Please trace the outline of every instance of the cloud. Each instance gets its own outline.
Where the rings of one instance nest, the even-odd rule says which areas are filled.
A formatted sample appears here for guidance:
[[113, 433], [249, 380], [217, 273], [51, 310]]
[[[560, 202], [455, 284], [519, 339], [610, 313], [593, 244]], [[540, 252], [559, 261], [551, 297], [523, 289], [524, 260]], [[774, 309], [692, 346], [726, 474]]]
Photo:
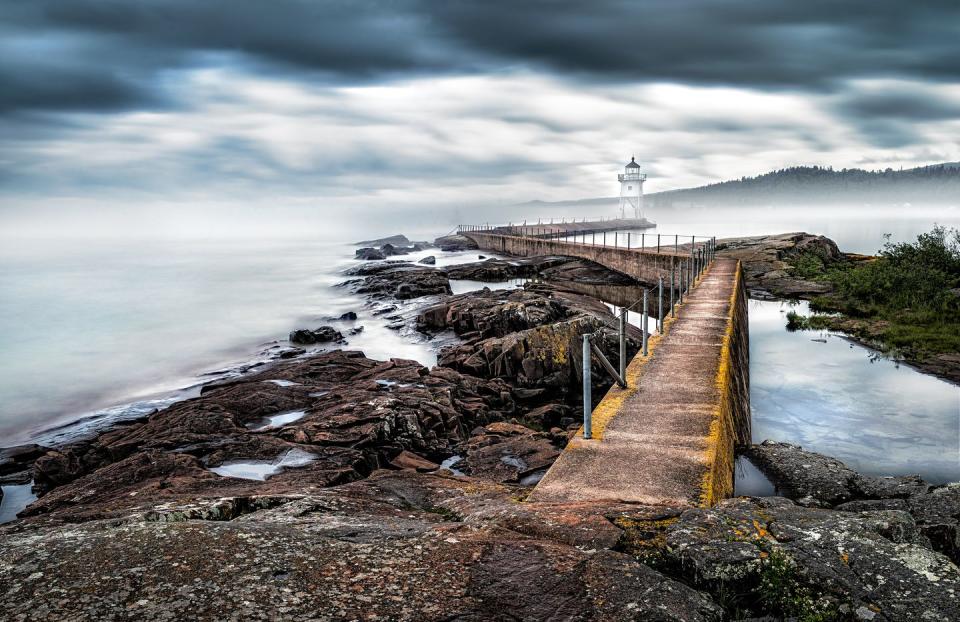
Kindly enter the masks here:
[[781, 0], [709, 0], [630, 2], [625, 0], [516, 2], [503, 0], [345, 2], [341, 0], [276, 0], [268, 3], [227, 0], [73, 0], [8, 2], [0, 46], [5, 62], [1, 79], [13, 87], [0, 90], [0, 110], [31, 108], [88, 109], [141, 108], [162, 103], [162, 72], [214, 64], [247, 66], [250, 71], [270, 76], [290, 72], [305, 80], [342, 84], [438, 75], [460, 75], [524, 69], [572, 75], [583, 81], [666, 82], [773, 89], [824, 90], [845, 79], [895, 76], [946, 82], [959, 79], [960, 4], [950, 1], [925, 2], [920, 5], [890, 0], [874, 0], [869, 7], [817, 0], [800, 3]]

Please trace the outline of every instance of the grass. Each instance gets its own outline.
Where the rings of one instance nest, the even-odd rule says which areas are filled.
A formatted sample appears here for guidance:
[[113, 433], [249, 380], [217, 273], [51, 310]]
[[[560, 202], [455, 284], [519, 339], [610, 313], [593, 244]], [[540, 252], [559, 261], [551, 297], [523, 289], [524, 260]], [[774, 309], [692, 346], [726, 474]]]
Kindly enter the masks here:
[[834, 328], [874, 343], [883, 350], [892, 351], [911, 359], [922, 360], [932, 355], [960, 351], [960, 231], [935, 225], [931, 231], [918, 236], [915, 242], [893, 243], [887, 240], [878, 257], [867, 261], [828, 263], [814, 253], [802, 253], [793, 261], [792, 274], [806, 279], [830, 283], [833, 292], [816, 298], [809, 305], [814, 312], [836, 314], [832, 316], [815, 315], [806, 317], [793, 312], [788, 313], [788, 330]]

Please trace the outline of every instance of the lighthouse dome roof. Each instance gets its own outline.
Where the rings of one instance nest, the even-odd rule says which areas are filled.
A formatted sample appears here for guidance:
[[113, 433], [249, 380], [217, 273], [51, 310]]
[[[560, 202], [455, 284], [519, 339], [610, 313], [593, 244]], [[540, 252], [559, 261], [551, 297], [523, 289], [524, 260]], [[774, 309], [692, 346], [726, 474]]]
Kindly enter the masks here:
[[635, 162], [635, 158], [633, 157], [632, 156], [630, 163], [626, 164], [626, 168], [635, 168], [639, 169], [640, 165]]

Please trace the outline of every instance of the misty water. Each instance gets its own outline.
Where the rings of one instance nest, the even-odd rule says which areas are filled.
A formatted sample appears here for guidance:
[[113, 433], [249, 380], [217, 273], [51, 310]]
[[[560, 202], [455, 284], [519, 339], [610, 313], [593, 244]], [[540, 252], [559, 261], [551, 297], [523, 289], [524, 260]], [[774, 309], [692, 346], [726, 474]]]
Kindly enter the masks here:
[[[110, 240], [41, 242], [6, 241], [0, 253], [0, 447], [30, 441], [52, 442], [69, 438], [77, 427], [57, 428], [83, 418], [92, 424], [141, 415], [198, 392], [199, 384], [213, 378], [239, 374], [288, 345], [285, 338], [291, 329], [331, 324], [343, 332], [359, 325], [365, 328], [346, 345], [379, 359], [403, 356], [431, 366], [436, 360], [435, 345], [409, 332], [390, 330], [364, 299], [338, 286], [344, 269], [355, 264], [352, 245], [323, 239], [223, 240]], [[958, 480], [960, 388], [876, 357], [869, 351], [830, 334], [820, 343], [816, 333], [787, 333], [780, 303], [751, 303], [751, 375], [755, 441], [770, 438], [794, 442], [835, 456], [868, 473], [920, 473], [934, 481]], [[659, 224], [645, 233], [729, 236], [803, 230], [829, 235], [846, 251], [874, 252], [882, 245], [884, 232], [906, 241], [937, 223], [956, 224], [960, 219], [953, 210], [910, 218], [861, 212], [859, 218], [810, 213], [788, 218], [765, 212], [748, 216], [740, 212], [685, 214], [667, 211], [649, 216]], [[434, 254], [438, 267], [478, 260], [478, 252], [445, 253], [431, 249], [407, 257], [414, 260]], [[422, 240], [447, 231], [403, 231], [402, 225], [385, 225], [391, 229], [364, 231], [358, 238], [402, 232]], [[523, 286], [521, 280], [499, 284], [454, 282], [455, 291]], [[355, 322], [333, 320], [349, 310], [359, 313]], [[401, 313], [415, 303], [397, 302]]]

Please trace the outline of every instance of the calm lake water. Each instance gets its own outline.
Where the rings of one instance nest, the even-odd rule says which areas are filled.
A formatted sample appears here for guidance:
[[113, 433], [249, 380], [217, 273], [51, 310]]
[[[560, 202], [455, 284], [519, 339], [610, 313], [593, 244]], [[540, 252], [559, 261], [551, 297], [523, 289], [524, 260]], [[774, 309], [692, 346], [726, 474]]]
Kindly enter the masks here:
[[[234, 374], [269, 357], [271, 348], [283, 347], [289, 330], [329, 323], [344, 329], [363, 324], [363, 332], [347, 340], [373, 358], [404, 357], [433, 365], [436, 355], [431, 344], [418, 342], [415, 335], [390, 330], [364, 307], [366, 301], [337, 286], [343, 269], [354, 264], [352, 245], [312, 240], [154, 241], [91, 240], [43, 243], [6, 240], [0, 251], [0, 446], [61, 439], [76, 430], [48, 430], [86, 416], [91, 423], [138, 415], [195, 393], [197, 384], [218, 375]], [[791, 441], [836, 456], [865, 471], [876, 473], [921, 473], [933, 480], [958, 479], [959, 389], [888, 361], [872, 360], [870, 352], [836, 337], [787, 332], [779, 304], [753, 302], [751, 308], [751, 374], [755, 440], [770, 438]], [[862, 214], [857, 218], [811, 213], [792, 219], [769, 213], [649, 214], [660, 225], [651, 232], [727, 236], [806, 230], [831, 236], [847, 251], [872, 252], [882, 245], [884, 232], [905, 240], [939, 223], [956, 225], [960, 218], [953, 210], [915, 216]], [[478, 260], [476, 252], [447, 254], [434, 249], [411, 257], [435, 254], [439, 266]], [[329, 321], [352, 309], [361, 317], [354, 323]], [[445, 226], [416, 236], [421, 239], [446, 232]], [[458, 281], [457, 292], [484, 285]], [[396, 233], [399, 226], [390, 230], [369, 232], [367, 236]]]

